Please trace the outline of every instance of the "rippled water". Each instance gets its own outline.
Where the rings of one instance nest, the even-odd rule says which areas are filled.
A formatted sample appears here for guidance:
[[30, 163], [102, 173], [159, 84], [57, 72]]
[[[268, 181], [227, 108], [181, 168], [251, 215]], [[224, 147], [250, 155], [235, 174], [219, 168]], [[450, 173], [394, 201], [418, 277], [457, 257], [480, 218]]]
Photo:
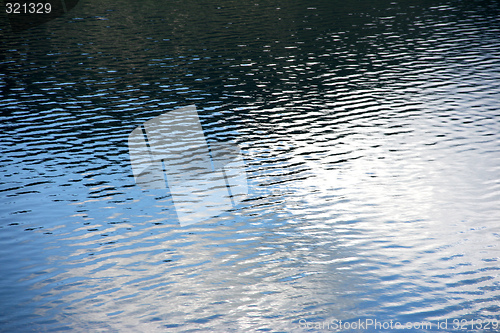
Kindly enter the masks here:
[[[431, 322], [433, 327], [412, 331], [453, 331], [453, 320], [468, 320], [466, 331], [499, 331], [491, 326], [472, 329], [470, 320], [500, 320], [500, 38], [499, 5], [493, 1], [419, 1], [413, 2], [347, 1], [167, 2], [84, 1], [64, 17], [16, 34], [2, 27], [0, 78], [1, 100], [0, 331], [153, 332], [165, 331], [272, 332], [333, 331], [333, 327], [314, 326], [334, 321]], [[195, 103], [208, 141], [236, 141], [244, 153], [250, 193], [238, 208], [202, 223], [180, 228], [170, 197], [161, 191], [143, 191], [134, 184], [126, 138], [136, 126], [165, 112]], [[448, 320], [448, 330], [435, 326]]]

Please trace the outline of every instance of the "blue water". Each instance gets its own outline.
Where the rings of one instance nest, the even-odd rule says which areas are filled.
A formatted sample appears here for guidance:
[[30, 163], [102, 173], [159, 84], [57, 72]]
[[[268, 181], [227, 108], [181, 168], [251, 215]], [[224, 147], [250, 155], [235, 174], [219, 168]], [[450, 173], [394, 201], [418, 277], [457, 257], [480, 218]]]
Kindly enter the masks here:
[[[406, 332], [500, 331], [500, 108], [500, 37], [499, 6], [495, 1], [343, 2], [338, 1], [252, 2], [98, 2], [84, 1], [62, 17], [28, 30], [13, 33], [6, 22], [2, 29], [0, 76], [1, 97], [0, 166], [0, 332], [194, 332], [310, 332], [333, 331], [342, 319], [344, 332], [405, 331], [387, 326], [389, 322], [414, 325]], [[126, 142], [133, 129], [160, 114], [195, 103], [207, 141], [235, 141], [243, 151], [250, 194], [238, 207], [206, 221], [181, 228], [168, 192], [144, 190], [135, 185]], [[382, 326], [356, 327], [351, 325], [372, 320]]]

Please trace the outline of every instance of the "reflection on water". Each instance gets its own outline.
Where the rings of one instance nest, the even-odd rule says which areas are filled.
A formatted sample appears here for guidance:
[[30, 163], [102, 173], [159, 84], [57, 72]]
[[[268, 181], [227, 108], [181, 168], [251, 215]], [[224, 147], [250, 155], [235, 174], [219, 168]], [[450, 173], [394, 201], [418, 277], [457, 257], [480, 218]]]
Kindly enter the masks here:
[[[6, 30], [2, 53], [0, 83], [2, 89], [0, 257], [0, 328], [7, 332], [44, 331], [217, 331], [303, 331], [299, 320], [310, 322], [372, 320], [410, 322], [449, 320], [499, 319], [500, 297], [498, 260], [500, 184], [500, 80], [498, 4], [484, 2], [445, 4], [438, 1], [422, 1], [417, 4], [365, 2], [352, 6], [324, 0], [316, 3], [209, 3], [204, 6], [179, 1], [166, 6], [147, 1], [140, 5], [104, 2], [80, 4], [64, 17], [16, 35]], [[170, 195], [141, 189], [135, 185], [126, 142], [133, 129], [164, 112], [195, 103], [207, 142], [238, 142], [245, 162], [250, 195], [239, 206], [205, 222], [180, 227]]]

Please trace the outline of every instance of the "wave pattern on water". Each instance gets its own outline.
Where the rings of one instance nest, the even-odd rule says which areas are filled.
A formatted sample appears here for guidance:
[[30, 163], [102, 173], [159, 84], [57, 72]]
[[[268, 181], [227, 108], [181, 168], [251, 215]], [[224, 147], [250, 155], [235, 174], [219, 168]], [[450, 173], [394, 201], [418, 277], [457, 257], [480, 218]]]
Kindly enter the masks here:
[[[454, 7], [450, 5], [391, 7], [365, 14], [347, 6], [334, 9], [352, 15], [352, 21], [340, 18], [333, 26], [325, 15], [331, 8], [326, 3], [278, 9], [270, 4], [247, 11], [241, 18], [233, 7], [206, 7], [213, 34], [203, 32], [195, 20], [191, 31], [172, 30], [172, 37], [160, 36], [160, 28], [172, 27], [159, 16], [145, 13], [144, 25], [132, 24], [129, 32], [118, 24], [124, 13], [103, 12], [99, 20], [75, 9], [75, 17], [67, 19], [68, 30], [88, 27], [88, 34], [69, 44], [66, 36], [39, 30], [39, 36], [48, 36], [50, 51], [36, 35], [23, 35], [24, 44], [10, 39], [3, 66], [22, 62], [28, 65], [11, 67], [2, 79], [1, 152], [0, 266], [2, 270], [0, 323], [5, 331], [160, 331], [301, 331], [300, 319], [313, 323], [340, 319], [347, 322], [368, 318], [406, 322], [464, 319], [498, 319], [500, 308], [499, 266], [500, 210], [500, 54], [498, 8]], [[168, 110], [196, 102], [208, 141], [236, 141], [243, 149], [251, 193], [239, 208], [202, 223], [180, 229], [170, 195], [157, 190], [141, 191], [134, 184], [126, 143], [129, 133], [140, 124]], [[129, 34], [132, 46], [123, 51], [102, 41], [103, 28], [121, 45]], [[289, 24], [278, 25], [281, 36], [269, 36], [268, 31], [280, 17]], [[251, 25], [255, 14], [266, 14], [263, 25]], [[192, 13], [174, 18], [182, 24]], [[211, 39], [219, 44], [203, 49]], [[101, 45], [86, 44], [93, 39]]]

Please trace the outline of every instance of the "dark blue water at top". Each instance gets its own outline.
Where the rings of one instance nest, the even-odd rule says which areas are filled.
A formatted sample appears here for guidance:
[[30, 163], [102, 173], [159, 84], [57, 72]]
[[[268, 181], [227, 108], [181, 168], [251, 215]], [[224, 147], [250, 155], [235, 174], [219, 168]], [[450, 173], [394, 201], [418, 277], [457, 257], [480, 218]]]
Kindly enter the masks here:
[[[273, 332], [334, 331], [341, 319], [345, 332], [402, 331], [388, 326], [390, 322], [414, 325], [406, 331], [499, 331], [500, 309], [500, 37], [499, 4], [494, 1], [139, 1], [89, 1], [84, 1], [60, 18], [22, 32], [13, 32], [5, 19], [0, 32], [0, 192], [0, 331], [151, 332]], [[250, 195], [237, 208], [205, 221], [181, 228], [168, 192], [144, 191], [135, 185], [126, 142], [132, 129], [161, 114], [191, 104], [196, 104], [206, 140], [238, 143], [245, 161]], [[387, 326], [355, 327], [355, 323], [371, 323]]]

